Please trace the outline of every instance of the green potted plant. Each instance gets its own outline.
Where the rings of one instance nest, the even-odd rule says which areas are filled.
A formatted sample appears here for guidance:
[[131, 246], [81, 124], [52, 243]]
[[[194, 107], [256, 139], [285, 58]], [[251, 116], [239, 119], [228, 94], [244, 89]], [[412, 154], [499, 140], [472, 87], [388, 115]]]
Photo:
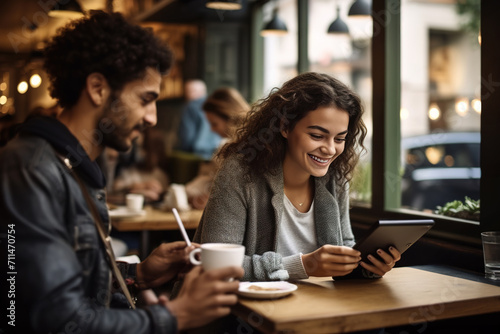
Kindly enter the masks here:
[[452, 201], [447, 203], [443, 206], [437, 206], [435, 213], [438, 214], [464, 219], [479, 221], [480, 215], [480, 200], [473, 200], [469, 197], [465, 197], [465, 201], [463, 202], [459, 200]]

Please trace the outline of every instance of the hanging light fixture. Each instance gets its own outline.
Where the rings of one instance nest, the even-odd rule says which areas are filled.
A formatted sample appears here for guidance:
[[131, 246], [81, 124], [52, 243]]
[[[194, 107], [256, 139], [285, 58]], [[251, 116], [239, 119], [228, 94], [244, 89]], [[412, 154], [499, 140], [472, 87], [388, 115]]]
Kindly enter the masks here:
[[264, 27], [260, 32], [261, 36], [265, 37], [269, 36], [284, 35], [288, 33], [288, 31], [286, 25], [278, 16], [278, 10], [276, 7], [273, 12], [273, 14], [272, 18]]
[[42, 80], [41, 76], [37, 73], [35, 72], [30, 78], [29, 83], [30, 81], [30, 86], [33, 88], [37, 88], [41, 85], [42, 81]]
[[241, 0], [208, 0], [206, 4], [206, 8], [225, 10], [237, 10], [241, 9]]
[[401, 109], [400, 107], [400, 118], [401, 120], [405, 120], [409, 118], [410, 114], [410, 111], [406, 108], [402, 107]]
[[428, 114], [429, 119], [434, 120], [436, 120], [440, 118], [441, 116], [441, 111], [437, 103], [431, 103], [429, 107]]
[[469, 102], [468, 98], [464, 97], [462, 98], [457, 98], [455, 102], [455, 110], [458, 115], [462, 117], [466, 116], [469, 111]]
[[481, 100], [476, 98], [472, 100], [471, 103], [472, 108], [477, 112], [475, 113], [481, 114]]
[[58, 18], [62, 18], [77, 19], [84, 15], [83, 11], [79, 3], [75, 0], [70, 0], [62, 3], [57, 2], [53, 9], [49, 11], [48, 15], [52, 17]]
[[27, 81], [25, 80], [23, 80], [18, 84], [17, 89], [20, 95], [21, 94], [25, 94], [27, 91], [29, 87]]
[[338, 34], [342, 35], [349, 34], [349, 30], [347, 25], [340, 17], [340, 8], [341, 7], [337, 6], [337, 17], [330, 25], [327, 32], [329, 34]]
[[352, 5], [349, 10], [348, 15], [350, 17], [371, 17], [372, 0], [356, 0]]

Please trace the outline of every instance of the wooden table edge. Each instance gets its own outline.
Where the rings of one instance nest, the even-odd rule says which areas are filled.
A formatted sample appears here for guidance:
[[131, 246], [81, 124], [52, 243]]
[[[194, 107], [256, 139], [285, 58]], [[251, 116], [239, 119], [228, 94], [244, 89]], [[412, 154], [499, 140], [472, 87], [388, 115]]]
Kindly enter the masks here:
[[[429, 305], [425, 307], [408, 307], [408, 308], [377, 311], [369, 313], [364, 312], [347, 316], [343, 315], [338, 317], [323, 318], [323, 317], [304, 319], [299, 318], [293, 321], [279, 322], [272, 322], [269, 318], [255, 313], [249, 308], [241, 304], [234, 306], [232, 311], [237, 316], [244, 320], [253, 327], [267, 334], [281, 334], [285, 333], [304, 334], [310, 334], [313, 328], [315, 333], [341, 333], [404, 325], [413, 325], [417, 328], [431, 322], [467, 316], [477, 315], [500, 312], [500, 296], [485, 298], [481, 298], [481, 311], [477, 312], [477, 308], [473, 307], [476, 311], [473, 312], [470, 306], [471, 300], [459, 301], [443, 305], [439, 304]], [[331, 327], [337, 328], [338, 331], [332, 332]], [[384, 325], [380, 325], [381, 320], [384, 320]], [[405, 317], [409, 321], [402, 321]]]
[[[405, 325], [421, 326], [426, 323], [440, 320], [500, 312], [500, 295], [488, 297], [482, 297], [436, 303], [423, 306], [418, 305], [395, 309], [375, 310], [371, 312], [361, 312], [348, 315], [343, 314], [326, 318], [322, 316], [315, 318], [298, 318], [288, 321], [274, 321], [264, 315], [257, 314], [251, 308], [239, 303], [233, 308], [233, 313], [257, 329], [267, 334], [284, 333], [298, 333], [310, 334], [313, 328], [315, 333], [332, 333], [331, 327], [337, 328], [339, 332], [347, 332]], [[423, 269], [407, 267], [413, 270], [427, 271]], [[488, 284], [483, 282], [475, 282], [479, 284]], [[449, 275], [434, 272], [434, 274]]]

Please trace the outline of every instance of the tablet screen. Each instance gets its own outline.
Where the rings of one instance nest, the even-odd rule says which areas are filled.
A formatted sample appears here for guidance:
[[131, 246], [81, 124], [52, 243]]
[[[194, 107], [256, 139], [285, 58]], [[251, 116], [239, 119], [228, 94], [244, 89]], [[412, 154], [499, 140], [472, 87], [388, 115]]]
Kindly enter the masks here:
[[404, 253], [407, 249], [431, 229], [434, 224], [434, 220], [429, 219], [427, 220], [381, 220], [374, 224], [367, 233], [365, 237], [359, 240], [353, 248], [359, 250], [362, 254], [362, 258], [365, 259], [367, 255], [371, 254], [376, 256], [376, 252], [379, 248], [388, 252], [388, 248], [393, 245], [400, 253]]

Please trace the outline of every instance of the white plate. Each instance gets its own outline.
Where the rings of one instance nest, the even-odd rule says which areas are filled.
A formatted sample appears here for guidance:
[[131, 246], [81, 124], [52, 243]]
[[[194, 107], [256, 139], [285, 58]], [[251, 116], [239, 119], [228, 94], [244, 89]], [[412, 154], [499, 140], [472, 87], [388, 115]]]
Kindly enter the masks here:
[[[250, 298], [259, 299], [271, 299], [280, 298], [286, 296], [290, 294], [297, 289], [297, 285], [282, 281], [272, 281], [270, 282], [241, 282], [238, 291], [239, 295]], [[266, 289], [277, 289], [275, 290], [254, 290], [250, 287], [255, 286]]]
[[118, 208], [111, 210], [109, 210], [109, 216], [113, 218], [126, 218], [140, 216], [147, 214], [145, 210], [137, 211], [139, 212], [131, 211], [126, 207], [118, 207]]

